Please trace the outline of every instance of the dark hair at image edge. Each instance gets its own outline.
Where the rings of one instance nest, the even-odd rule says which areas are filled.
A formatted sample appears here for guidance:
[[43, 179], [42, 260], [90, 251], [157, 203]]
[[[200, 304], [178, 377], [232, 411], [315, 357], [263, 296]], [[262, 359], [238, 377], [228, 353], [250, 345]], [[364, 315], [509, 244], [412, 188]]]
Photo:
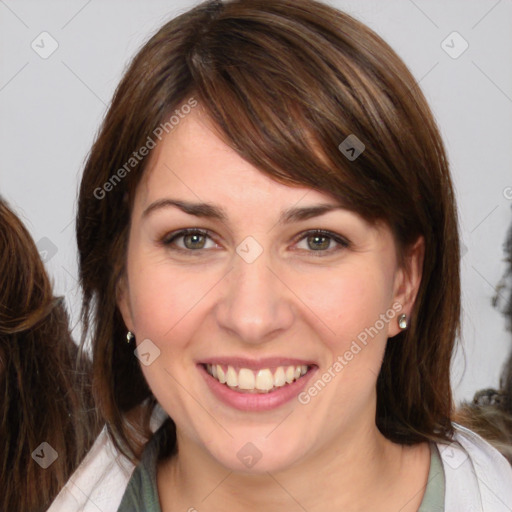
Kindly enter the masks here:
[[[445, 440], [452, 434], [451, 413], [450, 360], [460, 326], [459, 238], [454, 195], [445, 151], [435, 122], [424, 97], [410, 72], [389, 46], [369, 28], [348, 15], [323, 4], [305, 0], [206, 2], [165, 24], [136, 55], [120, 83], [86, 163], [79, 196], [77, 234], [83, 301], [84, 340], [88, 332], [93, 344], [95, 397], [115, 442], [127, 455], [137, 457], [141, 447], [137, 435], [149, 436], [148, 419], [155, 402], [130, 346], [124, 342], [127, 330], [115, 303], [117, 284], [124, 271], [131, 208], [137, 186], [148, 164], [148, 156], [98, 200], [98, 191], [127, 162], [133, 152], [147, 143], [148, 136], [178, 108], [192, 97], [204, 108], [226, 143], [265, 174], [282, 183], [310, 187], [329, 194], [370, 222], [385, 221], [394, 233], [400, 263], [405, 264], [405, 250], [422, 234], [426, 243], [422, 281], [407, 329], [388, 342], [377, 386], [377, 425], [384, 435], [395, 442], [410, 444], [426, 440]], [[355, 134], [367, 147], [355, 161], [349, 161], [337, 147], [349, 134]], [[145, 401], [141, 417], [128, 419], [125, 413]]]
[[[90, 448], [99, 430], [88, 382], [90, 368], [87, 359], [77, 363], [78, 350], [70, 334], [68, 317], [62, 297], [55, 297], [38, 250], [27, 229], [4, 201], [0, 198], [0, 320], [0, 437], [2, 444], [0, 451], [0, 511], [27, 511], [34, 512], [46, 510]], [[57, 452], [57, 457], [48, 468], [41, 468], [31, 454], [45, 441]]]
[[[499, 382], [499, 389], [489, 388], [483, 389], [476, 392], [471, 402], [463, 401], [454, 416], [456, 421], [466, 426], [479, 434], [487, 440], [506, 457], [510, 464], [512, 464], [512, 350], [504, 363]], [[506, 240], [503, 246], [505, 255], [506, 270], [496, 289], [496, 294], [492, 300], [492, 305], [505, 315], [506, 329], [512, 333], [512, 223], [508, 229]]]

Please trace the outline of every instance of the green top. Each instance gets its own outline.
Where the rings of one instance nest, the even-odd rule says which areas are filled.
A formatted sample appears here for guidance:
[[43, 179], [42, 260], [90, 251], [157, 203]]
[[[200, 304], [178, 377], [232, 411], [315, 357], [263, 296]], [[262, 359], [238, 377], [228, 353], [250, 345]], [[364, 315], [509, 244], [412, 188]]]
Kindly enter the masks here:
[[[166, 430], [170, 426], [165, 422], [153, 436], [144, 449], [141, 460], [131, 476], [117, 512], [161, 512], [158, 494], [156, 475], [157, 464], [162, 442], [164, 442]], [[444, 512], [445, 480], [443, 467], [438, 449], [435, 443], [430, 443], [431, 451], [431, 460], [428, 481], [423, 499], [418, 512]]]
[[[430, 468], [428, 476], [428, 481], [423, 499], [417, 512], [444, 512], [445, 494], [445, 479], [444, 470], [437, 444], [430, 442], [431, 454]], [[160, 508], [156, 509], [160, 512]]]

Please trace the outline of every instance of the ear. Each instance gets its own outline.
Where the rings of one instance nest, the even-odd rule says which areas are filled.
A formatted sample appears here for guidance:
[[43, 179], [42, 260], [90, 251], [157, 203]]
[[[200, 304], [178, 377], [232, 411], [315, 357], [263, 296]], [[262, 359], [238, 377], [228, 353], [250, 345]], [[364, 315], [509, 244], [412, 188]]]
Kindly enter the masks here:
[[[409, 319], [418, 293], [422, 277], [422, 273], [425, 249], [425, 242], [423, 236], [419, 236], [417, 240], [411, 245], [407, 249], [404, 259], [404, 267], [399, 268], [395, 276], [394, 293], [392, 304], [400, 303], [401, 309], [397, 311], [396, 319], [390, 322], [390, 327], [388, 333], [388, 337], [392, 337], [401, 332], [397, 319], [402, 314], [406, 314]], [[396, 305], [393, 309], [396, 311]]]
[[123, 318], [124, 322], [126, 326], [129, 331], [134, 332], [134, 325], [133, 318], [129, 296], [129, 289], [126, 274], [124, 274], [118, 281], [116, 288], [116, 302], [119, 309]]

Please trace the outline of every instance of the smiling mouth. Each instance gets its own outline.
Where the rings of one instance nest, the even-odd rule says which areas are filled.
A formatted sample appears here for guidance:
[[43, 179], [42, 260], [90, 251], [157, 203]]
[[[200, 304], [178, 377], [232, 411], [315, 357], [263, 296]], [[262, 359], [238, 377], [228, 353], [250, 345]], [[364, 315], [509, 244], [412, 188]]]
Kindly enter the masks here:
[[279, 366], [272, 370], [267, 368], [256, 370], [245, 368], [236, 368], [230, 365], [210, 364], [204, 364], [207, 373], [219, 382], [225, 385], [234, 391], [242, 393], [270, 393], [284, 387], [289, 385], [303, 377], [311, 370], [312, 366], [304, 365], [299, 365]]

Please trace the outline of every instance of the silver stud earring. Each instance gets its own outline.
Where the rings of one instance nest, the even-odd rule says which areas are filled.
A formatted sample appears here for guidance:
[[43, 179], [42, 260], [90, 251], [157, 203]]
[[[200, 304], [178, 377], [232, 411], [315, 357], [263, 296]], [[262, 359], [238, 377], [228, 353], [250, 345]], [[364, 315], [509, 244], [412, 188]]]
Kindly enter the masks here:
[[132, 332], [130, 331], [128, 331], [126, 336], [126, 340], [129, 345], [130, 343], [134, 338], [134, 336]]
[[398, 317], [398, 326], [399, 326], [401, 330], [405, 330], [407, 327], [407, 318], [406, 314], [403, 314]]

